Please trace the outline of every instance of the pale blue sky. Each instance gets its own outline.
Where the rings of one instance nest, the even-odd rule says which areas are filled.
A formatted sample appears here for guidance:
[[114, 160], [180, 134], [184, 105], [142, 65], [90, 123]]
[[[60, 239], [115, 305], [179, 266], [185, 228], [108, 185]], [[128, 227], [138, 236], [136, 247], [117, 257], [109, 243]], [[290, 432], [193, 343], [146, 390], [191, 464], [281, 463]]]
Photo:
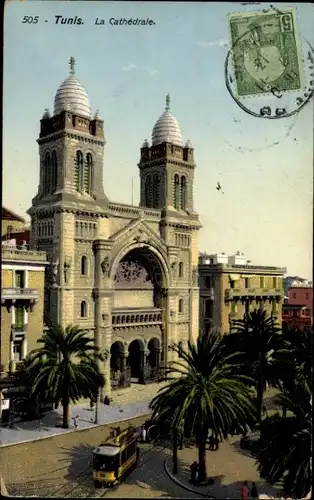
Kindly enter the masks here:
[[[106, 146], [104, 164], [104, 188], [111, 201], [131, 203], [132, 176], [134, 180], [134, 201], [139, 201], [139, 175], [137, 166], [141, 144], [145, 138], [150, 138], [153, 125], [163, 111], [165, 95], [169, 91], [172, 99], [171, 110], [180, 123], [184, 140], [190, 139], [194, 147], [197, 165], [194, 190], [195, 206], [203, 226], [200, 233], [200, 249], [213, 253], [242, 251], [253, 264], [287, 266], [289, 274], [297, 274], [309, 278], [312, 274], [312, 253], [313, 100], [294, 118], [270, 121], [253, 118], [240, 109], [227, 92], [224, 81], [224, 64], [228, 49], [228, 14], [233, 12], [254, 11], [260, 6], [244, 6], [234, 3], [155, 3], [26, 1], [6, 3], [4, 23], [4, 150], [3, 157], [4, 205], [23, 215], [30, 206], [39, 182], [39, 162], [37, 140], [39, 132], [39, 122], [46, 107], [52, 112], [55, 92], [69, 71], [68, 60], [72, 54], [76, 59], [76, 74], [89, 94], [92, 111], [99, 110], [105, 121]], [[314, 45], [314, 7], [310, 4], [297, 4], [298, 31]], [[155, 26], [135, 27], [95, 26], [96, 17], [107, 20], [111, 17], [137, 17], [154, 19]], [[84, 26], [55, 25], [54, 15], [83, 18]], [[22, 24], [22, 18], [39, 15], [39, 24]], [[217, 180], [222, 185], [225, 195], [216, 190]], [[280, 4], [281, 9], [294, 4]]]

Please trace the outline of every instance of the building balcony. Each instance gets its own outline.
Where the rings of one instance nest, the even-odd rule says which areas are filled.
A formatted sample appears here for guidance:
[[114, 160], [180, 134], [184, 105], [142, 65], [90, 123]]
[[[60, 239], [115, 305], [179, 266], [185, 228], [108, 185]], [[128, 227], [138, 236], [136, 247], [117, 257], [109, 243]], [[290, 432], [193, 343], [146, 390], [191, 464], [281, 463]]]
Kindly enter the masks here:
[[200, 291], [200, 296], [204, 298], [207, 298], [211, 300], [214, 300], [214, 289], [212, 288], [201, 288]]
[[34, 300], [38, 299], [39, 294], [37, 289], [25, 288], [13, 287], [15, 288], [2, 288], [1, 293], [1, 299], [4, 300]]
[[139, 326], [162, 325], [162, 310], [157, 308], [147, 308], [139, 309], [117, 309], [113, 310], [112, 315], [112, 324], [113, 328]]
[[236, 299], [240, 300], [248, 298], [255, 299], [259, 299], [258, 298], [262, 299], [281, 298], [283, 297], [283, 289], [279, 288], [229, 288], [225, 290], [225, 300], [228, 301]]
[[18, 261], [19, 263], [23, 262], [26, 263], [30, 262], [35, 263], [47, 263], [47, 259], [46, 252], [40, 251], [36, 251], [24, 249], [18, 249], [15, 247], [2, 247], [2, 263], [7, 262], [13, 262]]

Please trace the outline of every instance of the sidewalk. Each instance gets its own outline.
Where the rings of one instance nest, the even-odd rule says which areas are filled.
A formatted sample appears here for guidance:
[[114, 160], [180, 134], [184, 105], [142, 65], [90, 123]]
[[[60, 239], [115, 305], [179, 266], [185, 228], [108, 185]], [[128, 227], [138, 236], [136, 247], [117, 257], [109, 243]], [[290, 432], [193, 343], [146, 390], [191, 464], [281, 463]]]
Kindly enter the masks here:
[[190, 478], [190, 466], [195, 460], [198, 461], [198, 452], [196, 448], [186, 448], [178, 452], [179, 464], [177, 476], [172, 474], [172, 456], [165, 460], [165, 470], [170, 479], [179, 486], [204, 498], [224, 498], [237, 499], [241, 497], [241, 488], [245, 480], [247, 480], [250, 488], [253, 480], [256, 483], [259, 494], [265, 494], [269, 496], [276, 497], [280, 489], [271, 486], [262, 479], [260, 477], [255, 464], [255, 459], [239, 448], [239, 441], [240, 437], [234, 437], [220, 444], [218, 451], [206, 451], [207, 467], [207, 474], [208, 478], [212, 478], [215, 483], [211, 486], [194, 486], [189, 482]]
[[[91, 409], [89, 403], [74, 405], [70, 407], [70, 429], [64, 429], [58, 426], [62, 423], [62, 409], [61, 405], [57, 410], [50, 410], [42, 419], [28, 422], [19, 422], [12, 428], [0, 428], [0, 447], [8, 446], [46, 438], [75, 431], [73, 418], [77, 417], [77, 431], [94, 427], [98, 427], [94, 424], [95, 418], [95, 408]], [[116, 423], [125, 420], [149, 414], [150, 412], [148, 406], [151, 399], [143, 401], [117, 405], [107, 406], [101, 403], [99, 405], [98, 422], [98, 426]]]

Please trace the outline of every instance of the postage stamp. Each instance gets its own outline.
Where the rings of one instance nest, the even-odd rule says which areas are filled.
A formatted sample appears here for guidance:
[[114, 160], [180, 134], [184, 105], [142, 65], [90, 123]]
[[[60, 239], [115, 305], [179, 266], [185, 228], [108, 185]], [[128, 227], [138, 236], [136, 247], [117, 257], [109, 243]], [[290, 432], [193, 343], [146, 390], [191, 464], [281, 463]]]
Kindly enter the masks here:
[[303, 85], [302, 60], [300, 53], [298, 35], [296, 27], [296, 17], [294, 9], [286, 9], [281, 11], [275, 10], [264, 12], [234, 14], [229, 17], [229, 29], [231, 40], [231, 49], [238, 97], [251, 96], [268, 93], [275, 88], [277, 92], [300, 90]]

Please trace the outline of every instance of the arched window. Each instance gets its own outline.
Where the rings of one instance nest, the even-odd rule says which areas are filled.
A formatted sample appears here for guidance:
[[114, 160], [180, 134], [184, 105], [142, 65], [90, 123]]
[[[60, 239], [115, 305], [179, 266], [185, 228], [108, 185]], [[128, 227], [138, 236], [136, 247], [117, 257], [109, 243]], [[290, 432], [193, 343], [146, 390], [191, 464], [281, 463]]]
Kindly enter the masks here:
[[81, 304], [81, 317], [87, 317], [87, 303], [86, 301], [82, 301]]
[[179, 176], [176, 174], [174, 177], [174, 207], [178, 210], [180, 207], [180, 187]]
[[179, 299], [179, 312], [182, 313], [183, 311], [183, 299]]
[[145, 206], [147, 207], [151, 207], [152, 197], [152, 179], [150, 175], [148, 175], [145, 180]]
[[91, 187], [92, 172], [93, 164], [92, 156], [89, 152], [86, 157], [86, 161], [84, 169], [84, 191], [90, 195]]
[[154, 174], [153, 179], [153, 207], [155, 208], [159, 208], [160, 192], [159, 194], [160, 188], [160, 179], [158, 175], [159, 174]]
[[57, 162], [57, 158], [56, 151], [54, 151], [53, 150], [51, 159], [52, 181], [51, 180], [52, 188], [51, 190], [53, 194], [56, 191], [57, 187], [57, 179], [58, 173]]
[[45, 196], [46, 194], [50, 193], [51, 189], [51, 160], [49, 152], [48, 154], [47, 152], [45, 156], [44, 169], [43, 181], [44, 191]]
[[186, 178], [187, 177], [183, 176], [181, 178], [181, 197], [180, 195], [181, 203], [181, 210], [186, 210], [186, 190]]
[[87, 258], [86, 256], [82, 256], [81, 261], [81, 275], [87, 275]]
[[81, 151], [77, 151], [76, 155], [75, 170], [75, 185], [76, 191], [80, 191], [82, 190], [83, 178], [83, 155]]
[[183, 273], [184, 269], [183, 262], [180, 262], [178, 268], [179, 279], [180, 278], [184, 277], [183, 276]]

